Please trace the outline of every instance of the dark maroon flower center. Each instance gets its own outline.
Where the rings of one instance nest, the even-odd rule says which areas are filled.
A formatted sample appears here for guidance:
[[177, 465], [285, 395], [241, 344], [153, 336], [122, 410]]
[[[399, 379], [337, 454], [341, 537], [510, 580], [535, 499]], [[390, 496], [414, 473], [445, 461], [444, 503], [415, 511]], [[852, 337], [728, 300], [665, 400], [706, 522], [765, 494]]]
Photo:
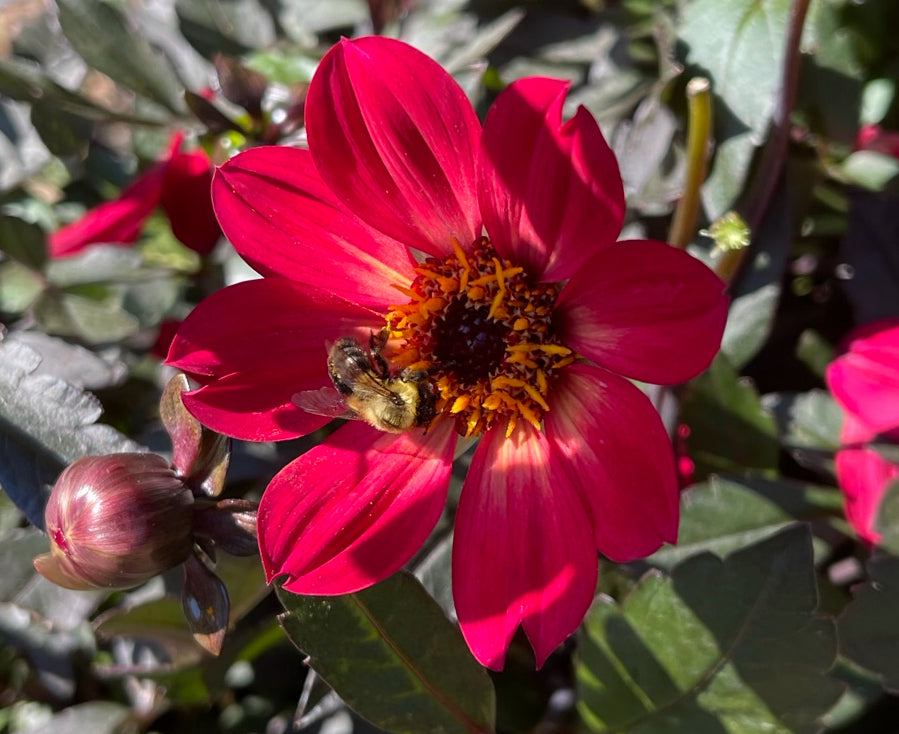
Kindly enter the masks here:
[[539, 429], [543, 413], [549, 409], [546, 399], [557, 371], [577, 358], [573, 351], [559, 342], [552, 328], [552, 311], [558, 292], [557, 284], [532, 284], [522, 269], [499, 257], [488, 239], [481, 237], [467, 254], [456, 244], [454, 254], [446, 258], [427, 258], [416, 270], [417, 276], [409, 288], [400, 289], [410, 297], [410, 303], [394, 306], [387, 318], [391, 338], [400, 340], [401, 346], [392, 363], [414, 372], [425, 372], [437, 396], [436, 413], [455, 415], [458, 431], [464, 435], [476, 435], [503, 421], [509, 436], [521, 417]]

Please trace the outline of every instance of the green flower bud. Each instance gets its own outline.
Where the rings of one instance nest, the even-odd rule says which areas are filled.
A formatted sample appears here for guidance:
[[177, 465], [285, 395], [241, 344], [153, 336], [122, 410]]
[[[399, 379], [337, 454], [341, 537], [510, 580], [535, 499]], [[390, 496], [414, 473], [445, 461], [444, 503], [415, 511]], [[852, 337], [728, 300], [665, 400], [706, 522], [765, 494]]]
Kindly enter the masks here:
[[80, 458], [64, 470], [54, 486], [45, 511], [45, 522], [51, 545], [51, 553], [37, 557], [33, 562], [37, 571], [55, 583], [68, 588], [128, 588], [139, 584], [183, 562], [193, 551], [192, 527], [194, 514], [193, 496], [162, 457], [151, 453], [124, 453]]

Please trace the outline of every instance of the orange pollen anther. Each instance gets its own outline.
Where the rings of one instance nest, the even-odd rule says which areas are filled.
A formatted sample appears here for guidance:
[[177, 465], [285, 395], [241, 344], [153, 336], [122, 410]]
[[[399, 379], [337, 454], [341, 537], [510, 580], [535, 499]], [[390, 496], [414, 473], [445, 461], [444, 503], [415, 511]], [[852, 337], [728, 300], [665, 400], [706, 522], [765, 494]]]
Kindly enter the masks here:
[[543, 414], [551, 408], [547, 398], [559, 369], [579, 358], [571, 349], [560, 343], [553, 330], [552, 315], [559, 288], [556, 284], [530, 282], [522, 269], [499, 257], [488, 238], [481, 237], [467, 253], [454, 239], [454, 254], [442, 259], [431, 256], [415, 269], [416, 277], [409, 287], [396, 287], [410, 302], [391, 307], [386, 319], [390, 336], [397, 346], [393, 363], [424, 371], [436, 394], [436, 413], [452, 416], [460, 433], [467, 436], [477, 435], [495, 425], [505, 425], [505, 434], [510, 436], [521, 418], [540, 430]]

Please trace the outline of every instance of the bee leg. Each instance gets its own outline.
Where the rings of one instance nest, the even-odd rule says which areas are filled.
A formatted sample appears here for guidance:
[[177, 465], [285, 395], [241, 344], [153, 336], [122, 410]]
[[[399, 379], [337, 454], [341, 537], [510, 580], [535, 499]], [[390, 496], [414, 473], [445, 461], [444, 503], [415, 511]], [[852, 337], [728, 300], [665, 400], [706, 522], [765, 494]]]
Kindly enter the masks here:
[[389, 329], [385, 326], [376, 332], [370, 331], [369, 347], [372, 354], [376, 355], [380, 353], [386, 345], [389, 338]]
[[389, 331], [386, 326], [377, 332], [370, 332], [369, 349], [371, 357], [371, 361], [377, 372], [382, 379], [386, 379], [390, 377], [390, 372], [389, 367], [385, 359], [381, 356], [381, 352], [386, 345], [389, 335]]

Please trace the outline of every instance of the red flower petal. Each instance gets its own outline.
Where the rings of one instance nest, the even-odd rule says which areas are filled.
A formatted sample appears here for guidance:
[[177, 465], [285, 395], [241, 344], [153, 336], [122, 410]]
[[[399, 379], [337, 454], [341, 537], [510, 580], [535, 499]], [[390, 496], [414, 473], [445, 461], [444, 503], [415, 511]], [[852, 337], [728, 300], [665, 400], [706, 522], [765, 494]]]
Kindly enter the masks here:
[[567, 466], [591, 514], [596, 546], [604, 555], [617, 562], [627, 562], [650, 555], [665, 542], [676, 543], [679, 517], [679, 493], [673, 448], [656, 409], [640, 390], [623, 378], [592, 365], [578, 364], [565, 369], [553, 387], [550, 397], [550, 409], [545, 416], [546, 433], [553, 450], [553, 461]]
[[303, 435], [327, 422], [327, 418], [306, 415], [292, 403], [292, 396], [299, 391], [318, 389], [330, 383], [327, 373], [327, 344], [342, 336], [356, 335], [364, 340], [367, 329], [376, 330], [383, 324], [383, 319], [363, 308], [282, 278], [273, 277], [239, 283], [213, 293], [193, 310], [180, 326], [170, 349], [167, 363], [191, 375], [206, 387], [184, 397], [185, 405], [202, 422], [223, 433], [248, 440], [277, 440]]
[[894, 319], [871, 324], [853, 332], [848, 352], [829, 364], [826, 375], [828, 384], [835, 398], [847, 412], [856, 416], [874, 433], [884, 433], [899, 427], [899, 328]]
[[437, 63], [405, 43], [381, 37], [342, 40], [324, 56], [310, 85], [306, 106], [306, 119], [310, 149], [322, 177], [349, 209], [371, 225], [411, 247], [437, 256], [452, 253], [451, 236], [467, 248], [481, 232], [475, 189], [474, 164], [481, 126], [464, 92]]
[[[870, 543], [878, 544], [882, 536], [876, 529], [877, 515], [889, 484], [899, 478], [899, 466], [889, 462], [881, 455], [872, 449], [856, 448], [837, 451], [835, 465], [838, 482], [845, 498], [845, 513], [848, 521], [859, 536]], [[841, 436], [841, 442], [848, 445], [862, 443], [874, 439], [874, 433], [851, 414], [846, 416]]]
[[184, 245], [204, 256], [212, 250], [222, 234], [212, 208], [211, 196], [212, 164], [207, 155], [201, 152], [187, 153], [175, 152], [166, 164], [161, 203], [171, 224], [172, 232]]
[[635, 379], [660, 384], [680, 383], [694, 377], [707, 367], [719, 348], [727, 315], [728, 300], [723, 282], [699, 260], [664, 243], [646, 240], [618, 242], [604, 249], [586, 262], [563, 288], [556, 305], [563, 342], [603, 367]]
[[277, 274], [330, 292], [350, 301], [381, 309], [397, 300], [397, 292], [390, 284], [408, 284], [411, 279], [413, 263], [406, 247], [372, 231], [343, 208], [318, 175], [308, 150], [272, 146], [249, 149], [229, 160], [216, 171], [212, 186], [214, 208], [225, 233], [240, 254], [262, 275]]
[[440, 516], [446, 500], [455, 442], [452, 421], [439, 421], [426, 434], [420, 430], [399, 434], [382, 433], [359, 421], [344, 425], [321, 444], [286, 466], [270, 483], [259, 506], [258, 525], [261, 558], [269, 581], [285, 573], [288, 577], [285, 588], [295, 593], [331, 595], [353, 592], [371, 585], [400, 569], [424, 543]]
[[576, 489], [570, 485], [566, 473], [553, 465], [547, 437], [522, 422], [508, 440], [500, 429], [487, 432], [476, 451], [463, 490], [456, 516], [452, 571], [454, 598], [461, 629], [475, 657], [484, 665], [496, 670], [503, 668], [506, 652], [517, 626], [521, 623], [534, 649], [538, 666], [580, 624], [593, 598], [597, 576], [597, 559], [587, 513]]
[[166, 164], [155, 164], [124, 189], [117, 199], [99, 205], [90, 210], [80, 219], [53, 232], [48, 239], [48, 251], [51, 258], [73, 256], [92, 244], [130, 244], [137, 239], [146, 220], [159, 204], [162, 195]]
[[299, 367], [289, 364], [278, 364], [263, 371], [249, 371], [220, 378], [194, 391], [182, 394], [182, 401], [189, 412], [203, 424], [222, 434], [246, 441], [281, 441], [308, 435], [329, 422], [333, 418], [301, 411], [292, 401], [292, 397], [297, 391], [318, 389], [331, 384], [322, 367], [326, 362], [323, 354], [321, 364], [312, 364], [308, 359]]
[[624, 219], [625, 199], [617, 162], [593, 117], [582, 106], [570, 121], [561, 123], [562, 104], [569, 84], [560, 80], [531, 78], [512, 83], [496, 100], [487, 115], [480, 149], [478, 195], [487, 230], [499, 253], [549, 282], [569, 278], [589, 256], [617, 239]]

